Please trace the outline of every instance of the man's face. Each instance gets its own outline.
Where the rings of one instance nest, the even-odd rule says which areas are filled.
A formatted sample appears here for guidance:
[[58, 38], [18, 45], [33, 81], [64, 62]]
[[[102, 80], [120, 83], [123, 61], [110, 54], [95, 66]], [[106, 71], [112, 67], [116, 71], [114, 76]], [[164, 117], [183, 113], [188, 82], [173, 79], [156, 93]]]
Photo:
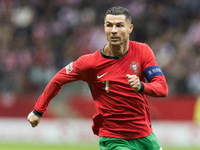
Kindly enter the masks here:
[[109, 43], [109, 44], [114, 45], [121, 45], [128, 41], [129, 40], [129, 36], [132, 31], [133, 27], [133, 25], [129, 22], [126, 19], [125, 15], [110, 15], [110, 14], [106, 16], [105, 19], [104, 27], [107, 39]]

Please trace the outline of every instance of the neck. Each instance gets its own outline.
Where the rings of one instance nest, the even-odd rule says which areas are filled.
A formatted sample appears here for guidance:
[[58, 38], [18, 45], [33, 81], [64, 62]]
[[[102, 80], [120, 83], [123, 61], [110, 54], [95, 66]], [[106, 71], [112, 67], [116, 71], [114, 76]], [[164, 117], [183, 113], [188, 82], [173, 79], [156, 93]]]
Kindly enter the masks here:
[[126, 43], [121, 45], [112, 45], [108, 43], [108, 45], [106, 45], [104, 49], [104, 53], [108, 56], [115, 56], [113, 57], [119, 56], [123, 56], [127, 51], [129, 47], [129, 42]]

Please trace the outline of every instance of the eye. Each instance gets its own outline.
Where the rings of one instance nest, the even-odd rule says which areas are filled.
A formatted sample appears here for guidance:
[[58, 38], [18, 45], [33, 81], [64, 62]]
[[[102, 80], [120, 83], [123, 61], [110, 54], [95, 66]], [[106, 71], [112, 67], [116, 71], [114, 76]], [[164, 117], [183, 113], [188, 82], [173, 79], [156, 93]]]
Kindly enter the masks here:
[[123, 24], [116, 24], [116, 27], [121, 28], [119, 27], [123, 27]]
[[106, 24], [106, 27], [112, 27], [112, 24]]

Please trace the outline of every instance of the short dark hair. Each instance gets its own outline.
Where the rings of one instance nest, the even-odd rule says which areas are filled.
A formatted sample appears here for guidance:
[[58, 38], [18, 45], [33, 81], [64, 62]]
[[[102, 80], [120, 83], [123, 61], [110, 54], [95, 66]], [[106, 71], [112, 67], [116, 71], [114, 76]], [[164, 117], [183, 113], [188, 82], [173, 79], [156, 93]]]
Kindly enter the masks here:
[[106, 13], [104, 19], [105, 19], [107, 15], [111, 14], [112, 15], [125, 15], [126, 19], [127, 20], [131, 23], [132, 18], [130, 13], [129, 10], [123, 7], [119, 6], [115, 6], [110, 8], [109, 8]]

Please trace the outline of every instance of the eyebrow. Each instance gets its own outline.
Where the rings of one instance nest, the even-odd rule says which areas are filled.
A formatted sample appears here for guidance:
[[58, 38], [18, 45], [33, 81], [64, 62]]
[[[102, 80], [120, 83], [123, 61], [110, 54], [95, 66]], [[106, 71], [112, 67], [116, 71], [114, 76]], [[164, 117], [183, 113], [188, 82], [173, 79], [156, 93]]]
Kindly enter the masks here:
[[124, 24], [124, 22], [120, 22], [114, 23], [107, 21], [106, 22], [106, 23], [111, 24]]

